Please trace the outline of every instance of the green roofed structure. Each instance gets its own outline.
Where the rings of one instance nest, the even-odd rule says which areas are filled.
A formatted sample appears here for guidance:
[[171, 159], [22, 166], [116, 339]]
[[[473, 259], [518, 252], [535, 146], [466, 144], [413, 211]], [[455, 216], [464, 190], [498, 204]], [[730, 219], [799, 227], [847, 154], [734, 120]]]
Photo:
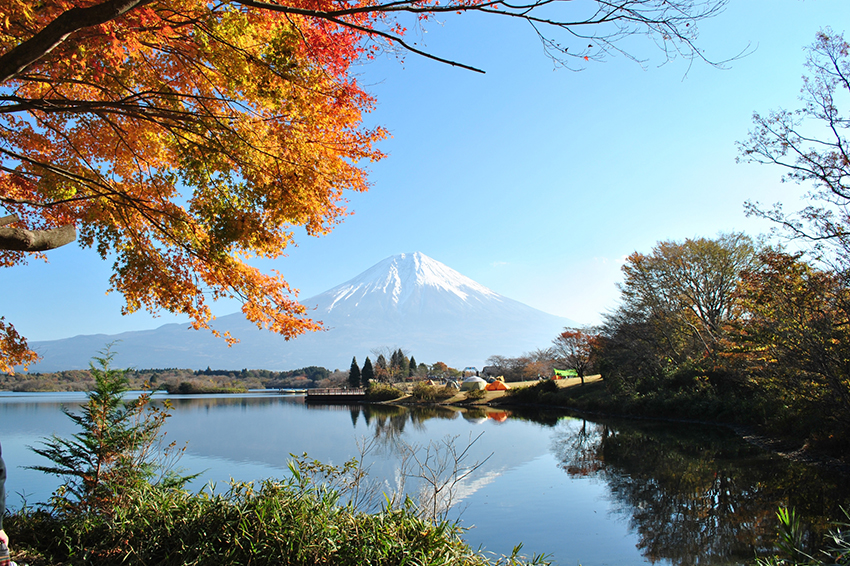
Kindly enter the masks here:
[[578, 377], [578, 372], [574, 369], [565, 369], [567, 370], [554, 369], [555, 379], [565, 378], [572, 377]]

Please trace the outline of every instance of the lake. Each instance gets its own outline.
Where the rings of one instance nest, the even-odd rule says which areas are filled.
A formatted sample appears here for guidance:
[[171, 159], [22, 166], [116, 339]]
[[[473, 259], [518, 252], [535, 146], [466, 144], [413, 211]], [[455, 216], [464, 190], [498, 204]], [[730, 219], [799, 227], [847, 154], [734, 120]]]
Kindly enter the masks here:
[[[469, 452], [469, 463], [484, 461], [475, 472], [456, 486], [450, 518], [459, 518], [472, 545], [499, 554], [508, 554], [516, 543], [523, 542], [523, 553], [546, 553], [559, 565], [697, 564], [701, 565], [742, 564], [751, 562], [755, 553], [773, 549], [777, 505], [793, 505], [815, 532], [825, 530], [826, 520], [839, 518], [838, 506], [850, 504], [846, 478], [783, 460], [750, 445], [723, 428], [635, 420], [585, 419], [556, 412], [472, 411], [450, 408], [415, 409], [383, 406], [317, 406], [304, 404], [304, 398], [258, 392], [241, 395], [168, 396], [175, 408], [165, 427], [168, 440], [187, 446], [179, 466], [202, 475], [190, 486], [197, 491], [212, 481], [221, 491], [230, 477], [242, 481], [287, 476], [291, 454], [307, 453], [311, 459], [338, 465], [360, 454], [359, 446], [370, 445], [364, 464], [384, 491], [395, 491], [400, 487], [399, 464], [403, 446], [422, 447], [451, 438], [460, 450], [477, 437]], [[7, 485], [9, 508], [47, 500], [59, 479], [24, 468], [48, 463], [27, 449], [49, 435], [69, 436], [76, 431], [60, 408], [76, 409], [86, 396], [78, 393], [0, 394], [0, 441], [9, 471]], [[403, 486], [409, 494], [419, 491], [413, 479]]]

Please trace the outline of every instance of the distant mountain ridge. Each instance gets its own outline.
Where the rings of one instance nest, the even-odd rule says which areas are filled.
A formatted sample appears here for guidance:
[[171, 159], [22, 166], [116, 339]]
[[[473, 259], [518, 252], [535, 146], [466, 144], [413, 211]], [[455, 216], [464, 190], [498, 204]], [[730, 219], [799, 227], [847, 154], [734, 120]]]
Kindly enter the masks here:
[[311, 365], [345, 369], [355, 355], [361, 364], [373, 348], [403, 348], [424, 363], [442, 361], [454, 367], [482, 366], [487, 357], [495, 354], [513, 356], [538, 348], [547, 347], [564, 326], [576, 326], [574, 321], [543, 312], [498, 294], [443, 264], [419, 252], [391, 256], [344, 283], [303, 301], [311, 317], [324, 323], [325, 331], [301, 336], [288, 342], [267, 331], [261, 331], [247, 321], [241, 313], [220, 317], [215, 323], [216, 329], [229, 332], [241, 342], [230, 348], [207, 332], [190, 330], [184, 324], [168, 324], [152, 330], [128, 332], [116, 335], [89, 335], [30, 344], [44, 358], [29, 371], [51, 371], [86, 368], [90, 358], [110, 342], [117, 341], [115, 363], [119, 367], [154, 368], [177, 367], [183, 368], [250, 369], [288, 370]]

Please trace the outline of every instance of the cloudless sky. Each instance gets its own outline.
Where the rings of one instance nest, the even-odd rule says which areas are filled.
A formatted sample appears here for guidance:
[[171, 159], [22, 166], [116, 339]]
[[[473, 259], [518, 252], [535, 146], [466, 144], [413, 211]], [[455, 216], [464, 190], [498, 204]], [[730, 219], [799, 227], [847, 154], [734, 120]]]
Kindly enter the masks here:
[[[744, 216], [744, 201], [783, 202], [788, 210], [800, 208], [806, 187], [781, 183], [779, 168], [737, 163], [735, 142], [746, 140], [753, 111], [798, 107], [805, 50], [822, 26], [850, 32], [850, 0], [730, 0], [723, 14], [700, 24], [698, 44], [709, 59], [721, 61], [748, 49], [751, 53], [720, 68], [681, 59], [663, 65], [663, 55], [644, 38], [633, 38], [623, 47], [648, 60], [641, 65], [621, 56], [588, 64], [580, 73], [554, 67], [529, 25], [467, 15], [432, 23], [418, 40], [431, 52], [487, 70], [483, 75], [407, 54], [402, 61], [390, 56], [354, 68], [362, 85], [378, 99], [366, 123], [386, 126], [393, 137], [380, 145], [388, 158], [370, 166], [372, 188], [367, 194], [349, 195], [352, 215], [330, 235], [320, 238], [302, 236], [286, 257], [259, 264], [266, 269], [278, 269], [305, 299], [347, 280], [390, 255], [418, 250], [497, 292], [547, 312], [592, 324], [616, 304], [622, 259], [633, 251], [649, 252], [656, 242], [742, 231], [755, 235], [769, 231], [768, 223]], [[49, 265], [39, 262], [4, 270], [0, 279], [0, 313], [30, 340], [49, 340], [78, 335], [145, 329], [185, 319], [166, 314], [157, 319], [144, 312], [121, 316], [121, 295], [106, 295], [111, 264], [74, 244], [49, 252]], [[239, 310], [233, 301], [214, 306], [219, 316]]]

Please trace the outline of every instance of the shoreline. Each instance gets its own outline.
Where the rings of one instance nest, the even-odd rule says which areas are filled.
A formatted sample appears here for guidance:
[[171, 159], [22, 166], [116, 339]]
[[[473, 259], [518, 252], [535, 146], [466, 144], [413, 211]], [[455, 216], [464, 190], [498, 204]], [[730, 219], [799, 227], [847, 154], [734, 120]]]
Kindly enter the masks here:
[[[786, 460], [831, 470], [846, 476], [850, 477], [850, 465], [830, 455], [810, 450], [806, 444], [801, 445], [787, 439], [761, 434], [756, 427], [724, 422], [617, 413], [591, 410], [568, 406], [536, 403], [511, 403], [504, 391], [486, 392], [482, 399], [467, 400], [464, 391], [442, 402], [412, 402], [409, 394], [397, 399], [381, 402], [383, 404], [406, 406], [436, 406], [466, 408], [493, 409], [487, 412], [499, 412], [499, 409], [522, 408], [557, 410], [572, 413], [610, 418], [692, 424], [722, 427], [730, 430], [743, 440], [750, 444]], [[558, 387], [564, 389], [582, 385], [579, 378], [567, 378]], [[540, 381], [508, 382], [510, 388], [534, 386]], [[585, 378], [586, 385], [602, 381], [601, 375], [593, 375]]]

